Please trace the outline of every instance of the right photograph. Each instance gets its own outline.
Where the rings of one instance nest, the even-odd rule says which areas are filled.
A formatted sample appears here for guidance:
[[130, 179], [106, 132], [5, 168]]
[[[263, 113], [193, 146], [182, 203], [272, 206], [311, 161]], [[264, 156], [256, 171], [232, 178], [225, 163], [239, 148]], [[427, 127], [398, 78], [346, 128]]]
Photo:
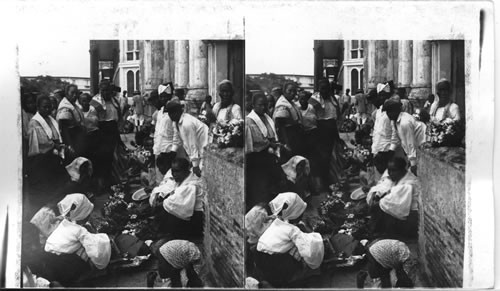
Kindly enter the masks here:
[[465, 69], [470, 62], [470, 40], [338, 40], [284, 41], [272, 46], [246, 44], [245, 190], [246, 288], [390, 288], [463, 287], [466, 211], [465, 158], [466, 97], [470, 71]]

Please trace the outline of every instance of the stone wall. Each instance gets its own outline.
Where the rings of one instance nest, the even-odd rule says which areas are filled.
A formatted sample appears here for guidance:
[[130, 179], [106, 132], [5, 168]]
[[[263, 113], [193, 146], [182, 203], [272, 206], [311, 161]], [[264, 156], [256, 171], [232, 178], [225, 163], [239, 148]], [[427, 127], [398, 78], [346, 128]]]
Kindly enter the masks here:
[[443, 148], [423, 148], [418, 151], [418, 175], [422, 183], [420, 199], [419, 254], [422, 276], [429, 287], [462, 287], [463, 279], [464, 238], [465, 230], [465, 200], [466, 196], [465, 179], [465, 151], [461, 148]]
[[215, 287], [244, 287], [244, 186], [243, 149], [230, 148], [220, 149], [213, 144], [206, 147], [203, 174], [205, 178], [206, 191], [204, 250], [204, 264]]

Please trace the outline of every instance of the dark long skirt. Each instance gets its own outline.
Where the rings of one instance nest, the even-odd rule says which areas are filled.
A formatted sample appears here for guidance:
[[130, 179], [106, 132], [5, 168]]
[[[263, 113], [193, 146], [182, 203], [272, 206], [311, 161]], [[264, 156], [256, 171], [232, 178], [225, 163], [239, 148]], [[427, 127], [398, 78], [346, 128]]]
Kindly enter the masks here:
[[292, 282], [297, 278], [294, 276], [302, 271], [303, 267], [302, 263], [293, 258], [289, 253], [281, 254], [274, 254], [272, 255], [258, 251], [254, 251], [252, 255], [259, 275], [262, 279], [270, 283], [274, 288], [280, 288], [289, 287]]
[[305, 134], [303, 128], [298, 124], [292, 125], [284, 126], [278, 130], [283, 130], [285, 135], [286, 135], [288, 140], [287, 145], [290, 150], [286, 150], [282, 148], [281, 153], [281, 158], [280, 156], [281, 163], [285, 163], [292, 157], [296, 155], [304, 156], [306, 152], [306, 143]]
[[79, 278], [85, 273], [91, 270], [89, 263], [85, 262], [77, 254], [64, 254], [58, 255], [46, 252], [41, 252], [39, 256], [38, 260], [29, 262], [28, 265], [34, 274], [44, 278], [51, 282], [56, 281], [67, 287], [75, 286]]
[[370, 227], [372, 232], [383, 236], [389, 238], [397, 239], [406, 238], [413, 238], [417, 237], [418, 231], [418, 211], [411, 211], [407, 219], [405, 220], [400, 220], [384, 212], [380, 207], [379, 203], [377, 203], [370, 207], [370, 213], [372, 218], [370, 223]]
[[245, 181], [246, 187], [246, 211], [247, 211], [257, 204], [262, 203], [267, 203], [275, 197], [280, 189], [284, 187], [286, 180], [286, 178], [278, 162], [277, 157], [266, 150], [259, 152], [248, 153], [246, 156], [246, 177]]
[[121, 141], [117, 123], [116, 121], [99, 121], [99, 131], [94, 138], [98, 139], [95, 149], [95, 153], [93, 156], [94, 162], [94, 173], [97, 177], [106, 181], [106, 187], [120, 182], [120, 178], [113, 174], [117, 172], [113, 167], [113, 163], [115, 159], [117, 148], [124, 145]]
[[317, 148], [319, 159], [318, 167], [324, 186], [327, 186], [335, 182], [333, 177], [330, 172], [330, 165], [335, 141], [339, 140], [336, 122], [333, 118], [328, 120], [318, 120], [317, 125], [318, 133], [318, 137]]
[[305, 140], [304, 157], [308, 159], [310, 165], [311, 175], [317, 177], [315, 176], [320, 176], [321, 170], [320, 172], [321, 157], [319, 153], [318, 148], [319, 137], [318, 128], [305, 132]]
[[204, 212], [200, 211], [194, 211], [193, 215], [189, 221], [183, 220], [167, 212], [162, 209], [163, 211], [157, 213], [156, 218], [160, 226], [159, 230], [162, 235], [170, 237], [173, 239], [195, 240], [203, 238]]
[[66, 164], [67, 164], [71, 163], [74, 159], [81, 156], [85, 156], [86, 152], [86, 149], [89, 142], [87, 139], [87, 136], [85, 127], [81, 126], [74, 126], [68, 130], [71, 137], [72, 144], [70, 144], [74, 150], [75, 151], [72, 155], [68, 153], [65, 160]]

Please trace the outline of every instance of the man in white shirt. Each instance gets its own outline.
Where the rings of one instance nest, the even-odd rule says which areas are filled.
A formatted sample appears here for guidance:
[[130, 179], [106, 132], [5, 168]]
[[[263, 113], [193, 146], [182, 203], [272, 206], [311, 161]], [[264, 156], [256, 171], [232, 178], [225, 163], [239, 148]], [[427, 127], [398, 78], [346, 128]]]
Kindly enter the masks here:
[[397, 133], [395, 132], [387, 115], [382, 109], [384, 102], [391, 96], [389, 84], [377, 84], [377, 97], [370, 100], [377, 109], [371, 114], [374, 122], [372, 137], [373, 137], [372, 144], [372, 153], [374, 157], [374, 163], [377, 170], [381, 175], [386, 170], [388, 161], [393, 157], [398, 144], [398, 140]]
[[[208, 143], [208, 127], [206, 124], [189, 114], [184, 113], [181, 103], [175, 99], [166, 104], [166, 110], [174, 125], [174, 130], [177, 132], [181, 142], [193, 167], [192, 171], [199, 177], [201, 176], [202, 160], [204, 148]], [[173, 151], [177, 151], [178, 144], [174, 144], [172, 148]]]
[[417, 163], [416, 148], [425, 142], [425, 124], [417, 121], [413, 116], [405, 112], [402, 112], [402, 104], [397, 100], [391, 98], [385, 102], [383, 108], [390, 120], [394, 122], [393, 129], [397, 134], [402, 147], [410, 164], [412, 173], [416, 175]]
[[[172, 121], [166, 111], [165, 105], [173, 98], [174, 89], [172, 83], [167, 83], [159, 86], [158, 92], [159, 92], [158, 102], [160, 108], [156, 114], [154, 137], [153, 152], [157, 161], [160, 155], [170, 155], [171, 152], [176, 152], [176, 149], [180, 147], [181, 143], [178, 134], [176, 134]], [[156, 182], [158, 183], [163, 180], [163, 175], [157, 166], [156, 173]], [[170, 168], [169, 164], [166, 171]]]
[[451, 83], [446, 79], [441, 79], [436, 85], [436, 89], [438, 98], [434, 102], [431, 106], [430, 110], [431, 120], [440, 122], [448, 118], [457, 121], [461, 119], [459, 106], [451, 101]]

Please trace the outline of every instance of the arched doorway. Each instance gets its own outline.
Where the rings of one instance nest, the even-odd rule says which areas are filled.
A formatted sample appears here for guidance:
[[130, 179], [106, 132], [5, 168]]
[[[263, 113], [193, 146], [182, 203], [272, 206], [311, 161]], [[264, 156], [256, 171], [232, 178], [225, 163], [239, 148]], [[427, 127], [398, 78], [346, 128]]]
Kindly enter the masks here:
[[130, 70], [127, 73], [127, 93], [128, 97], [129, 97], [133, 96], [134, 86], [134, 72]]
[[138, 70], [136, 73], [135, 79], [136, 77], [135, 83], [136, 81], [136, 85], [135, 89], [138, 91], [140, 91], [140, 73]]
[[364, 89], [364, 69], [361, 69], [360, 72], [359, 82], [360, 84], [359, 88], [362, 89]]
[[355, 93], [359, 87], [359, 77], [358, 70], [355, 68], [351, 70], [351, 94], [355, 94]]

